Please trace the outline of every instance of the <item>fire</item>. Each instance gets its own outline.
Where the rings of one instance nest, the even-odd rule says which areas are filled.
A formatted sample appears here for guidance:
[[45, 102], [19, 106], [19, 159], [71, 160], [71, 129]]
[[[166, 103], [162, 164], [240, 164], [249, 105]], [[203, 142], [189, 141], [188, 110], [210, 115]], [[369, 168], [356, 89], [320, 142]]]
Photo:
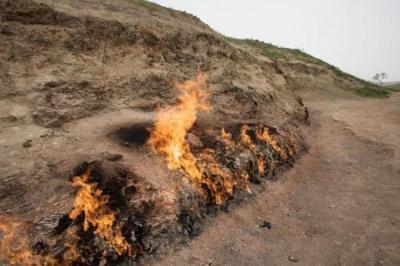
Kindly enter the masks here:
[[220, 166], [215, 158], [214, 151], [211, 149], [204, 149], [201, 154], [201, 160], [206, 164], [204, 169], [207, 172], [208, 178], [206, 177], [201, 180], [201, 183], [207, 185], [217, 205], [221, 205], [229, 196], [233, 194], [234, 187], [238, 185], [237, 181], [233, 177], [231, 173], [224, 169]]
[[79, 241], [79, 237], [78, 237], [75, 229], [73, 228], [68, 228], [65, 235], [65, 239], [63, 244], [66, 249], [66, 250], [63, 255], [63, 260], [65, 265], [70, 265], [79, 261], [79, 262], [83, 262], [85, 261], [83, 257], [80, 254], [77, 248], [77, 242]]
[[282, 159], [287, 159], [288, 157], [285, 151], [279, 146], [277, 141], [269, 134], [269, 132], [268, 128], [263, 128], [263, 129], [257, 132], [257, 136], [259, 139], [264, 141], [270, 145], [275, 152], [277, 152]]
[[2, 215], [0, 223], [0, 257], [5, 260], [12, 265], [19, 264], [29, 265], [30, 264], [39, 264], [40, 260], [40, 257], [36, 256], [30, 249], [26, 239], [25, 240], [24, 233], [25, 229], [22, 224], [15, 221], [9, 217], [3, 217]]
[[0, 216], [0, 261], [3, 260], [7, 261], [11, 265], [57, 265], [56, 260], [49, 256], [41, 256], [33, 252], [30, 247], [28, 241], [26, 237], [28, 233], [26, 225], [22, 222], [17, 221], [15, 218], [8, 216]]
[[[83, 213], [83, 230], [87, 231], [90, 229], [94, 230], [94, 234], [103, 239], [120, 255], [127, 253], [134, 256], [130, 246], [123, 236], [119, 227], [115, 225], [116, 217], [114, 212], [107, 207], [109, 197], [102, 194], [96, 183], [89, 183], [89, 179], [91, 174], [91, 169], [88, 169], [83, 175], [74, 177], [72, 184], [79, 189], [76, 196], [73, 209], [68, 216], [75, 221]], [[63, 237], [63, 245], [65, 249], [62, 262], [48, 255], [38, 254], [32, 250], [26, 238], [28, 234], [26, 224], [18, 221], [12, 217], [4, 216], [0, 216], [0, 260], [6, 261], [11, 265], [73, 265], [78, 262], [85, 263], [85, 259], [81, 255], [76, 244], [80, 241], [76, 228], [68, 228]]]
[[197, 112], [201, 110], [208, 110], [210, 106], [206, 103], [207, 93], [203, 91], [206, 81], [206, 76], [200, 73], [194, 81], [176, 82], [175, 86], [180, 90], [181, 94], [176, 105], [165, 108], [159, 111], [156, 118], [155, 124], [148, 143], [156, 152], [165, 156], [169, 170], [183, 169], [191, 178], [198, 180], [202, 178], [203, 173], [203, 169], [198, 167], [195, 156], [192, 153], [186, 138], [188, 132], [192, 127], [196, 119]]
[[[213, 150], [209, 149], [202, 150], [200, 157], [201, 162], [199, 162], [191, 150], [186, 138], [188, 132], [192, 127], [196, 119], [197, 112], [202, 110], [209, 111], [209, 106], [206, 100], [208, 95], [204, 90], [206, 83], [206, 76], [200, 73], [195, 80], [175, 83], [175, 86], [180, 90], [181, 94], [176, 105], [161, 109], [157, 115], [154, 127], [151, 133], [148, 143], [153, 150], [158, 153], [165, 156], [169, 170], [182, 169], [192, 181], [198, 184], [203, 184], [208, 187], [212, 197], [218, 205], [223, 203], [226, 198], [232, 195], [234, 186], [237, 186], [237, 183], [229, 172], [218, 164], [214, 157]], [[222, 137], [231, 142], [228, 132], [222, 131]]]
[[261, 154], [258, 153], [256, 149], [256, 145], [253, 143], [251, 138], [248, 134], [249, 127], [246, 125], [244, 125], [243, 127], [242, 125], [240, 137], [242, 143], [246, 145], [254, 154], [257, 158], [257, 168], [258, 172], [261, 176], [264, 175], [266, 166], [266, 160], [262, 158], [261, 159]]
[[[174, 84], [181, 92], [176, 105], [161, 109], [157, 115], [154, 127], [151, 133], [148, 143], [153, 150], [158, 153], [165, 156], [169, 170], [181, 169], [186, 173], [189, 178], [197, 184], [202, 184], [207, 186], [215, 203], [218, 205], [222, 204], [228, 197], [232, 195], [235, 187], [240, 187], [249, 191], [247, 183], [234, 178], [230, 171], [221, 166], [216, 160], [212, 149], [204, 149], [200, 154], [199, 161], [192, 152], [186, 138], [188, 132], [192, 127], [196, 119], [197, 112], [202, 110], [209, 111], [209, 106], [206, 100], [208, 95], [204, 90], [206, 83], [206, 76], [200, 73], [195, 80], [176, 83]], [[235, 146], [235, 144], [230, 134], [226, 132], [223, 128], [220, 135], [227, 145]]]
[[115, 213], [108, 208], [107, 204], [109, 200], [109, 196], [102, 195], [102, 191], [98, 189], [96, 183], [88, 183], [91, 172], [90, 168], [86, 173], [81, 176], [77, 176], [73, 178], [73, 185], [80, 188], [76, 196], [73, 209], [68, 216], [75, 221], [83, 212], [84, 216], [83, 228], [86, 232], [91, 226], [95, 229], [94, 233], [101, 238], [107, 241], [109, 245], [113, 247], [116, 252], [120, 255], [126, 252], [130, 253], [131, 251], [130, 246], [122, 235], [121, 231], [118, 226], [114, 226], [115, 220]]
[[250, 136], [247, 133], [247, 132], [249, 128], [247, 125], [243, 125], [245, 126], [242, 126], [240, 134], [240, 139], [242, 143], [250, 147], [253, 147], [252, 141]]
[[266, 166], [266, 161], [263, 159], [258, 159], [257, 161], [258, 171], [261, 176], [264, 175]]

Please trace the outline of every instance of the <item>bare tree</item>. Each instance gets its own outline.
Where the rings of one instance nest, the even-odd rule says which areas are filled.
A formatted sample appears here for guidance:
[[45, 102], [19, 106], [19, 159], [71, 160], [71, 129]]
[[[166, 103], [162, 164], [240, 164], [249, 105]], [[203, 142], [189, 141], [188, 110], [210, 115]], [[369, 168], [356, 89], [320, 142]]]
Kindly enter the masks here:
[[383, 72], [382, 74], [381, 72], [381, 84], [382, 84], [384, 79], [387, 79], [388, 76], [387, 73]]
[[387, 73], [383, 72], [381, 73], [376, 73], [373, 77], [373, 79], [377, 81], [382, 87], [383, 81], [383, 80], [387, 78], [388, 77]]
[[375, 81], [380, 83], [380, 75], [381, 74], [377, 73], [373, 76], [373, 80], [377, 80]]

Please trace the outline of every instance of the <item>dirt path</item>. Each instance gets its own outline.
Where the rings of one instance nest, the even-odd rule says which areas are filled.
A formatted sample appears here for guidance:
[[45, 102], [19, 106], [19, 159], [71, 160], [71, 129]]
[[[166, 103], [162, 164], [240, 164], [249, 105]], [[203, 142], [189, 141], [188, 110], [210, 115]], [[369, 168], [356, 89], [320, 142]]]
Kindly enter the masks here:
[[[154, 265], [400, 265], [400, 99], [399, 95], [394, 95], [388, 100], [315, 101], [306, 103], [311, 107], [312, 125], [307, 129], [308, 141], [311, 145], [309, 154], [305, 156], [277, 182], [267, 184], [265, 192], [243, 203], [227, 213], [221, 213], [216, 219], [210, 219], [203, 233], [179, 251], [173, 252]], [[263, 220], [271, 222], [272, 229], [259, 227]]]

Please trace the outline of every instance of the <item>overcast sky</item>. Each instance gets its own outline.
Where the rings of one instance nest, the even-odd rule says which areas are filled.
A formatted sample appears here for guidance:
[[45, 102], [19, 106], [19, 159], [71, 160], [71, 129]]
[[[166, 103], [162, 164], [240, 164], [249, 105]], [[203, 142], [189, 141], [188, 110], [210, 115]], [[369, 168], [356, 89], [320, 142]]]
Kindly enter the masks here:
[[240, 38], [254, 38], [277, 45], [292, 48], [299, 48], [338, 67], [347, 72], [371, 81], [373, 75], [378, 72], [386, 72], [389, 76], [388, 80], [400, 81], [400, 0], [152, 0], [153, 2], [176, 9], [186, 11], [197, 16], [215, 30], [225, 35]]

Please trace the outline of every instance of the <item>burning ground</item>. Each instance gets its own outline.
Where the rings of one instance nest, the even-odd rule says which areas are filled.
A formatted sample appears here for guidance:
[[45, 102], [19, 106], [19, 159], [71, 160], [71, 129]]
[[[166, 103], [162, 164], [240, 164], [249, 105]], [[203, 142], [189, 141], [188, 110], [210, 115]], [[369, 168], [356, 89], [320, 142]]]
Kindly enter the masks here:
[[[234, 198], [241, 199], [242, 195], [252, 193], [250, 184], [260, 184], [264, 180], [274, 178], [279, 170], [291, 165], [296, 157], [305, 151], [299, 130], [297, 127], [278, 130], [263, 124], [231, 124], [226, 127], [196, 124], [197, 112], [211, 110], [207, 101], [206, 76], [200, 72], [195, 80], [174, 83], [179, 92], [177, 103], [158, 109], [153, 121], [141, 125], [141, 130], [135, 127], [122, 134], [123, 138], [128, 138], [137, 145], [129, 143], [128, 149], [139, 149], [138, 145], [147, 144], [141, 149], [149, 149], [163, 157], [169, 170], [177, 172], [179, 178], [173, 187], [160, 193], [148, 183], [144, 192], [139, 189], [147, 183], [121, 165], [108, 165], [100, 160], [85, 162], [77, 166], [69, 179], [71, 186], [76, 188], [73, 206], [69, 213], [65, 213], [54, 223], [55, 227], [46, 228], [47, 234], [42, 236], [35, 242], [27, 238], [29, 225], [16, 217], [7, 215], [2, 216], [1, 231], [3, 235], [1, 241], [2, 247], [0, 256], [11, 264], [70, 265], [74, 264], [99, 265], [135, 260], [144, 255], [153, 253], [164, 245], [168, 246], [196, 235], [201, 231], [202, 219], [221, 208], [226, 208]], [[108, 160], [115, 161], [118, 156], [109, 156]], [[147, 124], [151, 124], [150, 128], [143, 128]], [[142, 136], [148, 132], [148, 139]], [[121, 136], [121, 128], [117, 135]], [[112, 174], [108, 173], [114, 167]]]
[[219, 210], [227, 210], [238, 201], [258, 194], [266, 181], [275, 179], [306, 150], [300, 126], [307, 123], [308, 113], [300, 98], [293, 93], [293, 86], [279, 65], [249, 48], [236, 46], [227, 42], [192, 15], [146, 5], [141, 1], [14, 1], [0, 0], [1, 25], [0, 36], [1, 55], [0, 82], [1, 104], [0, 108], [1, 138], [0, 221], [1, 259], [11, 264], [69, 265], [73, 264], [92, 265], [118, 264], [125, 261], [140, 262], [180, 245], [201, 232], [204, 220], [217, 214]]

